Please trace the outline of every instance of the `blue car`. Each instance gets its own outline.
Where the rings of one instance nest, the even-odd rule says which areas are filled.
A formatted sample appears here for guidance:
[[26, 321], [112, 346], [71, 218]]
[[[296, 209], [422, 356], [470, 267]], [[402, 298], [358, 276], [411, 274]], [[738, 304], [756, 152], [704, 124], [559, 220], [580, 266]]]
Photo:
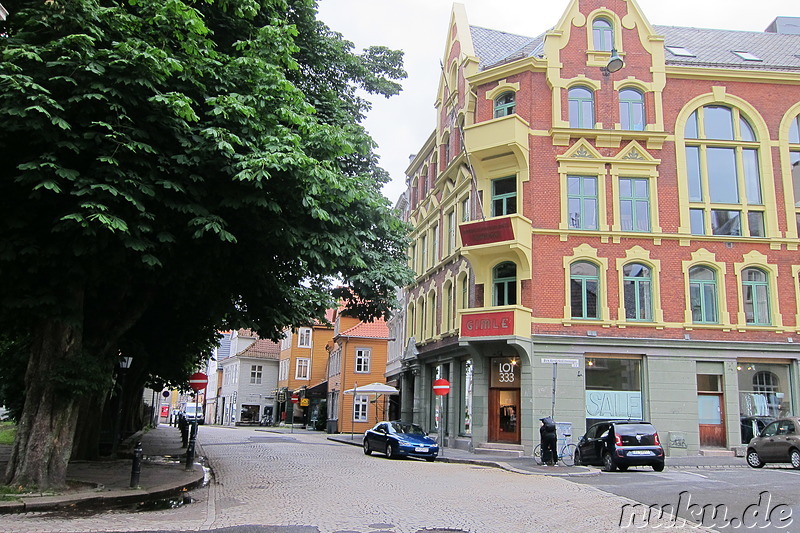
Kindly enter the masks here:
[[373, 451], [385, 454], [387, 458], [412, 457], [423, 458], [431, 462], [435, 460], [439, 451], [439, 447], [436, 441], [428, 436], [419, 425], [393, 421], [389, 422], [385, 421], [379, 423], [371, 429], [365, 432], [363, 443], [363, 450], [366, 455], [370, 455]]

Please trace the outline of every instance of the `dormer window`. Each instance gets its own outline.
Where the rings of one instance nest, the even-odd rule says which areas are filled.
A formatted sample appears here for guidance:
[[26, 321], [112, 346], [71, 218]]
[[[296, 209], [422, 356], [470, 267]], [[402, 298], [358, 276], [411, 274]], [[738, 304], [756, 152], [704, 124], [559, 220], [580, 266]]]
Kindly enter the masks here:
[[504, 117], [515, 113], [515, 93], [511, 91], [507, 91], [498, 96], [494, 101], [494, 118]]
[[592, 25], [594, 50], [599, 51], [611, 51], [614, 46], [613, 26], [606, 18], [596, 18]]

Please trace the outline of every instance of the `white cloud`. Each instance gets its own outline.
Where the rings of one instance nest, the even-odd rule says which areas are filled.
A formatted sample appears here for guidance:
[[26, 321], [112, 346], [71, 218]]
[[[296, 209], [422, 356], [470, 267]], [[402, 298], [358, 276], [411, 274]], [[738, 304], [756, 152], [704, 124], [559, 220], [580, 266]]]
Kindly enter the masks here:
[[[388, 99], [381, 97], [372, 98], [373, 107], [364, 124], [378, 144], [381, 164], [391, 175], [393, 181], [384, 188], [384, 194], [394, 202], [405, 188], [405, 172], [411, 155], [422, 145], [435, 127], [434, 101], [439, 81], [440, 66], [452, 4], [449, 0], [318, 0], [321, 20], [355, 44], [357, 51], [374, 44], [405, 51], [405, 67], [408, 73], [401, 95]], [[757, 4], [750, 0], [638, 0], [638, 4], [651, 24], [756, 31], [762, 31], [778, 16], [800, 16], [800, 5], [797, 0], [761, 0]], [[501, 2], [482, 0], [463, 0], [470, 24], [528, 36], [537, 36], [556, 24], [568, 5], [568, 0], [505, 0]], [[627, 0], [606, 0], [609, 6], [614, 3]]]

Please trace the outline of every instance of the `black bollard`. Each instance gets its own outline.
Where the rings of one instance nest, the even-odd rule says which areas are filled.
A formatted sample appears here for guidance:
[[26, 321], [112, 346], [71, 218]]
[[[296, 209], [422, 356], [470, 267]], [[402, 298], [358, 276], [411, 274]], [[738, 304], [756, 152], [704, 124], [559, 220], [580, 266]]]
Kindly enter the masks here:
[[130, 488], [138, 488], [140, 483], [141, 465], [143, 452], [141, 442], [137, 442], [134, 451], [131, 474], [130, 483]]
[[192, 470], [195, 454], [195, 450], [197, 430], [198, 424], [196, 420], [191, 423], [191, 430], [187, 449], [185, 470], [189, 471]]
[[178, 423], [181, 436], [182, 446], [183, 448], [187, 447], [189, 439], [189, 424], [185, 417], [181, 417]]

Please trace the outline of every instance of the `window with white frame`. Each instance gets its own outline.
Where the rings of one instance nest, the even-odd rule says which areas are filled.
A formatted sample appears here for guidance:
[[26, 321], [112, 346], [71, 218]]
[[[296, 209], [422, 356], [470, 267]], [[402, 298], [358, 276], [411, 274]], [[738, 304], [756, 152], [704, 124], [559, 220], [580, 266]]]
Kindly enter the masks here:
[[356, 348], [355, 367], [355, 373], [370, 373], [370, 368], [371, 350], [366, 348]]
[[367, 422], [369, 417], [367, 417], [370, 395], [356, 395], [354, 399], [353, 410], [353, 422]]
[[250, 384], [262, 384], [262, 365], [251, 365], [250, 376]]
[[447, 225], [448, 229], [447, 246], [447, 256], [451, 255], [454, 251], [456, 246], [456, 217], [455, 208], [447, 214]]
[[288, 380], [289, 359], [282, 359], [279, 364], [279, 380], [282, 381]]
[[312, 331], [311, 328], [300, 328], [298, 332], [298, 347], [303, 348], [311, 348], [311, 335]]
[[310, 358], [298, 358], [296, 361], [296, 372], [295, 379], [305, 380], [309, 379], [310, 362]]
[[292, 335], [291, 331], [287, 330], [284, 330], [284, 335], [281, 340], [281, 344], [280, 349], [282, 350], [286, 350], [291, 348], [291, 343]]

